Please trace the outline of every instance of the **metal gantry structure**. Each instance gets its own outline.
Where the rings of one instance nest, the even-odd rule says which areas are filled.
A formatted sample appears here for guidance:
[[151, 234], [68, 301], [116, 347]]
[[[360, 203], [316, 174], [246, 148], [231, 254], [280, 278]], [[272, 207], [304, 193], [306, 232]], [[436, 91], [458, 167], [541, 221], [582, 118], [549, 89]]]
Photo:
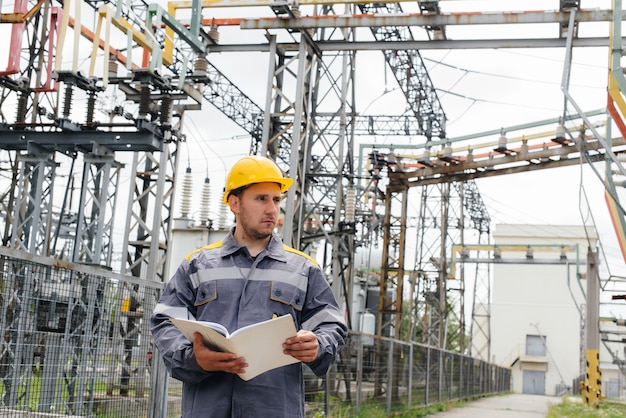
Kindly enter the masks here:
[[[561, 126], [579, 119], [583, 125], [577, 132], [555, 130], [541, 138], [478, 145], [457, 150], [452, 147], [470, 138], [447, 138], [445, 113], [419, 51], [429, 49], [525, 47], [561, 47], [565, 49], [613, 45], [613, 51], [621, 51], [621, 32], [598, 38], [578, 37], [579, 24], [598, 22], [622, 23], [624, 16], [618, 1], [612, 10], [582, 9], [579, 1], [561, 1], [559, 10], [491, 13], [442, 13], [444, 1], [395, 2], [306, 0], [299, 2], [250, 1], [246, 0], [149, 2], [143, 1], [51, 1], [17, 0], [12, 11], [2, 10], [2, 25], [11, 32], [7, 68], [0, 70], [0, 144], [5, 190], [1, 190], [3, 244], [26, 252], [100, 266], [143, 279], [165, 283], [181, 144], [185, 141], [185, 115], [214, 105], [251, 137], [250, 153], [268, 155], [296, 182], [284, 202], [283, 240], [301, 250], [318, 255], [337, 295], [349, 310], [356, 273], [354, 256], [357, 249], [382, 244], [383, 254], [379, 277], [378, 334], [418, 340], [446, 349], [449, 340], [461, 341], [459, 350], [489, 359], [488, 347], [474, 347], [466, 339], [465, 272], [449, 278], [450, 246], [467, 242], [488, 243], [491, 218], [474, 182], [476, 178], [577, 164], [581, 152], [591, 162], [607, 159], [614, 172], [624, 174], [623, 159], [610, 150], [623, 145], [623, 137], [607, 142], [582, 110], [560, 117]], [[405, 98], [408, 111], [405, 115], [360, 115], [355, 92], [356, 54], [360, 51], [380, 51]], [[256, 103], [212, 63], [212, 55], [234, 52], [265, 52], [268, 72], [264, 104]], [[543, 39], [450, 39], [448, 27], [470, 25], [521, 25], [531, 23], [555, 24], [555, 36]], [[472, 295], [472, 334], [481, 334], [481, 341], [489, 341], [489, 273], [481, 266], [474, 271]], [[361, 138], [374, 135], [399, 136], [409, 140], [393, 147], [365, 146]], [[611, 201], [620, 243], [626, 243], [623, 206], [614, 190]], [[617, 57], [609, 92], [625, 92]], [[239, 29], [237, 39], [220, 39], [220, 29]], [[220, 17], [222, 7], [242, 11], [239, 18]], [[615, 93], [612, 117], [621, 122], [619, 94]], [[270, 9], [273, 15], [259, 18], [251, 10]], [[120, 178], [124, 166], [133, 174], [129, 182]], [[405, 314], [411, 324], [408, 334], [401, 333]], [[115, 260], [114, 245], [120, 242], [121, 260]], [[414, 254], [408, 253], [407, 240], [416, 241]], [[85, 103], [83, 116], [76, 109], [76, 103]], [[157, 292], [136, 297], [157, 299]], [[117, 209], [125, 204], [122, 220]], [[121, 240], [114, 239], [121, 224]], [[141, 332], [148, 335], [146, 320]]]

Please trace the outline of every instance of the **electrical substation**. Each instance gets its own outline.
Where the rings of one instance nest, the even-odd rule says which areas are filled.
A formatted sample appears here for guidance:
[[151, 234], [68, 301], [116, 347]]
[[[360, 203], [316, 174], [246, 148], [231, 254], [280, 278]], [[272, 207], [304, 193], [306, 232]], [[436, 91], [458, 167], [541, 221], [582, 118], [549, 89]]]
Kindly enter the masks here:
[[[359, 408], [370, 398], [390, 411], [400, 405], [409, 407], [514, 390], [526, 393], [580, 394], [588, 404], [598, 404], [605, 396], [626, 397], [626, 358], [621, 317], [601, 315], [602, 301], [626, 299], [626, 277], [611, 273], [626, 264], [626, 79], [622, 62], [622, 23], [626, 17], [620, 0], [603, 9], [581, 1], [554, 1], [551, 9], [475, 11], [467, 8], [473, 1], [362, 2], [333, 0], [193, 0], [189, 1], [99, 0], [17, 0], [0, 3], [0, 237], [0, 331], [0, 416], [164, 417], [179, 416], [180, 386], [167, 374], [150, 341], [149, 318], [164, 285], [185, 254], [224, 237], [232, 225], [232, 215], [221, 201], [222, 178], [194, 179], [190, 157], [189, 120], [202, 121], [208, 146], [216, 122], [205, 116], [218, 112], [246, 139], [244, 154], [268, 155], [295, 183], [283, 199], [280, 232], [284, 242], [316, 259], [323, 267], [352, 332], [337, 367], [324, 379], [307, 378], [308, 411], [329, 413], [332, 395]], [[563, 110], [515, 126], [493, 126], [451, 137], [441, 91], [422, 54], [427, 51], [558, 49]], [[606, 261], [594, 223], [563, 228], [529, 228], [494, 230], [488, 204], [482, 198], [477, 180], [577, 166], [595, 167], [605, 200], [604, 211], [593, 216], [610, 219], [619, 257], [616, 265]], [[554, 288], [554, 304], [571, 310], [572, 363], [566, 368], [549, 325], [524, 318], [527, 330], [519, 352], [496, 341], [504, 302], [495, 304], [506, 292], [493, 292], [499, 272], [510, 277], [550, 274], [567, 278], [567, 287]], [[573, 53], [590, 48], [604, 48], [607, 79], [602, 109], [589, 109], [570, 92]], [[388, 85], [402, 98], [403, 113], [369, 113], [355, 80], [361, 73]], [[385, 67], [364, 64], [358, 58], [375, 56]], [[524, 27], [547, 27], [549, 35], [535, 35]], [[239, 64], [220, 66], [236, 56]], [[587, 27], [602, 28], [588, 36]], [[497, 37], [484, 35], [498, 27]]]

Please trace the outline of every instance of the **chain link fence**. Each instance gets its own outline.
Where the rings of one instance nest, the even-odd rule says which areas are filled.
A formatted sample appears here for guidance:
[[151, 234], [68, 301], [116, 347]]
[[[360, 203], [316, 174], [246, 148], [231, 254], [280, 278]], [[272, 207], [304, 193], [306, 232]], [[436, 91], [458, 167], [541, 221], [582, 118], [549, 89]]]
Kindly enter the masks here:
[[0, 247], [0, 417], [65, 416], [110, 417], [142, 417], [146, 415], [151, 389], [150, 369], [151, 365], [148, 316], [162, 285], [110, 272], [101, 267], [66, 262]]
[[306, 382], [309, 389], [307, 408], [310, 416], [353, 416], [364, 411], [384, 411], [388, 414], [418, 407], [510, 391], [510, 370], [459, 354], [416, 343], [410, 343], [351, 331], [346, 348], [342, 351], [340, 361], [326, 379], [313, 379]]
[[[163, 405], [161, 417], [180, 417], [181, 382], [169, 378], [166, 385], [152, 380], [153, 361], [148, 320], [161, 289], [162, 284], [106, 271], [101, 267], [66, 262], [0, 247], [0, 418], [9, 417], [59, 416], [147, 418], [152, 404]], [[511, 390], [509, 370], [455, 353], [447, 352], [423, 345], [352, 332], [336, 366], [323, 378], [315, 377], [305, 366], [306, 416], [352, 416], [364, 410], [393, 411]]]

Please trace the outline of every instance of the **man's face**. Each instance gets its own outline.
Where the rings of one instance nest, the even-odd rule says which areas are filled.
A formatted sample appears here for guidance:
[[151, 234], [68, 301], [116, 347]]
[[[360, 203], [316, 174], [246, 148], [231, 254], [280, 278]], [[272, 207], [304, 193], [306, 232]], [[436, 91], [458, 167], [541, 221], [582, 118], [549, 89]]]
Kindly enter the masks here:
[[264, 239], [270, 236], [276, 226], [278, 219], [280, 203], [282, 197], [279, 184], [274, 183], [258, 183], [246, 188], [240, 196], [233, 196], [229, 201], [231, 209], [236, 214], [237, 226], [242, 228], [243, 232], [251, 239]]

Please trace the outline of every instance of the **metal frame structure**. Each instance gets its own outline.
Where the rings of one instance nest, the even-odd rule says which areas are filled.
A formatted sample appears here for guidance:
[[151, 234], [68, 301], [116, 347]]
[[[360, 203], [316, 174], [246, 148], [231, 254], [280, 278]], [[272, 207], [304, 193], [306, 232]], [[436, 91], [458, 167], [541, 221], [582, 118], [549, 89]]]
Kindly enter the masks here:
[[[183, 115], [210, 102], [251, 135], [251, 153], [270, 155], [297, 182], [287, 195], [282, 235], [285, 241], [307, 252], [322, 251], [323, 266], [339, 299], [349, 302], [355, 273], [353, 259], [357, 247], [370, 245], [381, 237], [384, 251], [381, 269], [378, 332], [401, 337], [405, 277], [412, 276], [412, 309], [424, 317], [414, 323], [412, 339], [418, 334], [428, 343], [445, 349], [451, 318], [459, 322], [456, 331], [465, 346], [465, 275], [452, 280], [447, 277], [450, 243], [463, 243], [468, 230], [489, 234], [489, 217], [474, 182], [475, 178], [577, 164], [582, 152], [590, 163], [607, 158], [623, 173], [623, 166], [611, 150], [625, 144], [618, 138], [609, 147], [583, 112], [576, 110], [585, 123], [578, 137], [556, 135], [546, 143], [496, 146], [486, 153], [462, 155], [451, 148], [454, 141], [446, 137], [446, 117], [418, 50], [431, 48], [574, 47], [606, 45], [622, 35], [617, 29], [607, 38], [579, 38], [578, 26], [588, 22], [621, 22], [626, 18], [618, 1], [613, 10], [581, 10], [579, 2], [561, 1], [559, 11], [486, 14], [444, 14], [439, 1], [417, 2], [417, 13], [405, 13], [400, 2], [311, 1], [295, 2], [204, 1], [170, 2], [167, 9], [147, 1], [15, 1], [13, 13], [2, 13], [2, 21], [12, 25], [9, 67], [0, 70], [0, 148], [11, 157], [11, 184], [1, 203], [7, 209], [3, 242], [38, 255], [59, 256], [55, 237], [61, 237], [62, 216], [70, 206], [71, 186], [65, 188], [64, 206], [57, 214], [52, 194], [60, 161], [83, 161], [83, 178], [74, 234], [65, 235], [71, 243], [73, 261], [100, 265], [144, 279], [165, 283], [180, 143], [184, 140]], [[359, 115], [354, 92], [355, 53], [362, 50], [380, 50], [405, 97], [411, 116]], [[268, 52], [268, 78], [265, 104], [257, 105], [211, 63], [211, 54], [234, 51]], [[450, 28], [459, 24], [558, 24], [557, 36], [547, 39], [449, 39]], [[422, 156], [398, 156], [398, 148], [368, 155], [373, 164], [367, 172], [355, 168], [356, 137], [378, 132], [412, 137], [410, 143], [423, 150]], [[121, 263], [115, 267], [112, 257], [114, 211], [121, 202], [119, 155], [130, 155], [132, 180], [127, 191]], [[406, 272], [408, 204], [415, 188], [420, 188], [420, 210], [413, 272]], [[203, 13], [222, 7], [270, 7], [273, 18], [204, 19]], [[220, 43], [219, 27], [235, 25], [245, 32], [261, 29], [268, 32], [261, 41]], [[126, 108], [115, 105], [101, 121], [95, 114], [96, 98], [114, 89], [124, 96]], [[79, 52], [86, 39], [91, 47], [89, 75], [78, 71]], [[476, 298], [489, 293], [484, 271], [476, 272], [473, 310], [479, 305]], [[92, 31], [80, 19], [85, 5], [93, 10], [98, 26]], [[80, 95], [87, 105], [82, 117], [73, 108]], [[64, 69], [63, 49], [72, 45], [74, 54]], [[616, 201], [615, 212], [624, 231], [624, 210]], [[427, 40], [415, 37], [415, 28], [424, 29]], [[620, 76], [610, 90], [623, 92]], [[355, 35], [363, 28], [370, 33], [364, 41]], [[158, 291], [143, 296], [151, 306]], [[124, 65], [128, 75], [119, 77], [117, 65]], [[479, 330], [489, 341], [489, 328]], [[146, 320], [140, 331], [148, 336]], [[73, 38], [65, 37], [73, 27]]]

